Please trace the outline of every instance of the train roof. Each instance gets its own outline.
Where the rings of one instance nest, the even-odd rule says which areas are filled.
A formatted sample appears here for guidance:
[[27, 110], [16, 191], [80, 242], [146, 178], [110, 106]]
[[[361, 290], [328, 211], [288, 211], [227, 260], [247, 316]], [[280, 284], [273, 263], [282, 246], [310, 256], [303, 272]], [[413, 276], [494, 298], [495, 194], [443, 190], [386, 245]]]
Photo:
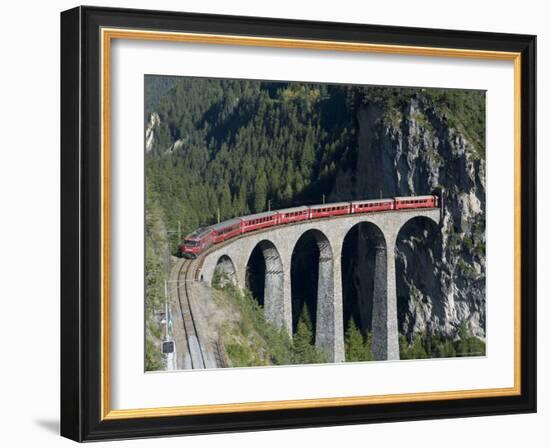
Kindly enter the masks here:
[[332, 203], [318, 204], [309, 206], [309, 208], [316, 208], [314, 209], [320, 208], [324, 208], [342, 206], [349, 206], [350, 202], [335, 202], [337, 203]]
[[279, 213], [290, 213], [302, 211], [307, 211], [309, 208], [306, 206], [297, 206], [299, 207], [295, 207], [283, 209], [278, 210]]
[[396, 200], [402, 200], [421, 199], [429, 199], [435, 197], [432, 195], [421, 195], [417, 196], [411, 196], [399, 197], [395, 197]]
[[277, 211], [267, 211], [269, 212], [265, 212], [249, 215], [243, 216], [239, 219], [246, 220], [257, 219], [274, 216], [275, 215], [277, 214]]
[[199, 239], [203, 237], [212, 231], [211, 227], [203, 227], [198, 229], [197, 229], [190, 234], [185, 237], [185, 239], [193, 239], [197, 238]]
[[234, 218], [229, 220], [223, 221], [217, 224], [210, 226], [210, 229], [215, 230], [220, 230], [230, 226], [236, 225], [240, 224], [240, 219], [236, 218]]
[[359, 200], [353, 201], [350, 203], [355, 204], [371, 203], [388, 202], [393, 202], [393, 199], [390, 199], [387, 198], [383, 199], [377, 199], [363, 200]]

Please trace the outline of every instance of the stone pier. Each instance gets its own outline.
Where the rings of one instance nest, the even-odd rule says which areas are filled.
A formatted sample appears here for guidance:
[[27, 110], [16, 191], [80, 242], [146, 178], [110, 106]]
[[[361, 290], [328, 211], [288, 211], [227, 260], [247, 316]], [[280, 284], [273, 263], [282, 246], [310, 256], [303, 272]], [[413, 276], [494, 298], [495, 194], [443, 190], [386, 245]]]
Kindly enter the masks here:
[[247, 265], [253, 250], [259, 246], [263, 255], [266, 267], [264, 297], [264, 309], [267, 320], [280, 328], [285, 328], [292, 336], [291, 264], [293, 251], [300, 237], [306, 232], [314, 230], [320, 254], [317, 302], [316, 346], [326, 352], [331, 363], [345, 361], [341, 260], [343, 241], [350, 230], [359, 223], [369, 222], [379, 229], [385, 242], [376, 244], [373, 303], [373, 354], [376, 360], [390, 360], [399, 359], [395, 259], [396, 238], [401, 228], [411, 219], [424, 216], [439, 224], [440, 209], [424, 209], [383, 212], [360, 215], [348, 215], [275, 227], [247, 234], [211, 249], [201, 256], [198, 279], [210, 284], [217, 268], [234, 274], [238, 288], [245, 288]]

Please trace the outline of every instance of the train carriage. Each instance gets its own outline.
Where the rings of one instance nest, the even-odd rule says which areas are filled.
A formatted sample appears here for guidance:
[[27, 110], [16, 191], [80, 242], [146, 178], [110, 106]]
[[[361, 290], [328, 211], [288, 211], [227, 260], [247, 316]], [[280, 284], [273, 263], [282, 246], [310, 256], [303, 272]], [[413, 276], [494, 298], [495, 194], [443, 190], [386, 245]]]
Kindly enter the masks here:
[[438, 200], [437, 196], [431, 195], [426, 195], [424, 196], [398, 197], [395, 198], [395, 209], [405, 209], [428, 208], [434, 208], [438, 207]]
[[394, 199], [379, 199], [376, 200], [351, 201], [351, 213], [363, 213], [383, 211], [394, 210]]
[[323, 204], [311, 206], [309, 207], [310, 211], [310, 219], [320, 218], [334, 216], [349, 214], [350, 212], [350, 202], [338, 202], [340, 203]]
[[309, 207], [305, 206], [300, 206], [302, 207], [297, 207], [279, 210], [278, 213], [278, 224], [285, 224], [298, 221], [303, 221], [309, 219]]
[[194, 258], [210, 246], [215, 243], [214, 236], [214, 232], [210, 226], [205, 228], [199, 228], [184, 238], [183, 242], [180, 246], [179, 251], [182, 256], [186, 258]]
[[214, 243], [222, 242], [235, 236], [241, 234], [241, 221], [238, 217], [230, 220], [224, 221], [214, 225], [210, 226], [214, 233]]
[[273, 226], [278, 224], [278, 213], [274, 211], [272, 212], [265, 212], [252, 215], [244, 216], [240, 218], [241, 224], [241, 229], [243, 233], [259, 229]]
[[182, 242], [179, 249], [180, 254], [187, 258], [195, 258], [213, 244], [221, 243], [244, 233], [274, 226], [322, 218], [351, 214], [422, 208], [436, 208], [440, 206], [440, 197], [436, 195], [428, 195], [424, 196], [398, 197], [391, 199], [380, 199], [324, 204], [296, 207], [274, 211], [265, 212], [232, 219], [207, 227], [201, 228], [188, 235]]

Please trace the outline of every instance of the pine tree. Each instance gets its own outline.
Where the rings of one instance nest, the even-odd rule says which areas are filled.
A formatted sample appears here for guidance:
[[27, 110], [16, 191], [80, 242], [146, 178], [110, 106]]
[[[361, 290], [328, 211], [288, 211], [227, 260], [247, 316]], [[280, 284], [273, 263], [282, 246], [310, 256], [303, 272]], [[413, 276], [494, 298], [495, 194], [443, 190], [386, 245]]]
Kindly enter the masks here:
[[366, 340], [365, 339], [352, 318], [350, 318], [345, 335], [345, 358], [347, 362], [351, 362], [368, 361], [373, 360], [373, 357], [371, 349], [371, 338], [368, 334]]
[[256, 177], [254, 187], [254, 202], [253, 207], [255, 212], [258, 213], [263, 211], [266, 209], [267, 199], [267, 179], [264, 171], [263, 170], [258, 173]]
[[318, 363], [323, 362], [322, 356], [318, 353], [314, 345], [314, 336], [311, 319], [310, 319], [308, 310], [306, 305], [304, 303], [298, 322], [296, 332], [293, 338], [293, 349], [294, 353], [293, 360], [294, 364]]
[[228, 186], [226, 185], [222, 188], [220, 198], [220, 211], [222, 219], [226, 219], [232, 217], [233, 214], [231, 198], [231, 194]]
[[347, 362], [354, 362], [363, 361], [365, 357], [365, 346], [363, 336], [362, 336], [352, 317], [349, 321], [348, 327], [345, 334], [345, 358]]

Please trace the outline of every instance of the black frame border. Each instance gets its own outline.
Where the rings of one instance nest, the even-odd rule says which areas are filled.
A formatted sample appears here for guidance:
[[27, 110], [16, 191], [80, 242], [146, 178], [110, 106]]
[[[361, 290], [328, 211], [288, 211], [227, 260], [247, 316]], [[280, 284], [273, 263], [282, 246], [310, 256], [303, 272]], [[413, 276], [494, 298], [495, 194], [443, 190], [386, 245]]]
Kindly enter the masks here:
[[[536, 207], [536, 36], [526, 35], [295, 20], [94, 7], [78, 7], [61, 13], [61, 389], [61, 436], [80, 441], [291, 428], [536, 412], [536, 302], [537, 298]], [[101, 253], [100, 243], [101, 221], [101, 162], [100, 158], [101, 52], [100, 31], [102, 27], [282, 38], [361, 42], [397, 45], [516, 52], [521, 53], [521, 359], [521, 395], [497, 397], [299, 409], [111, 420], [101, 420], [100, 326], [101, 322]]]

